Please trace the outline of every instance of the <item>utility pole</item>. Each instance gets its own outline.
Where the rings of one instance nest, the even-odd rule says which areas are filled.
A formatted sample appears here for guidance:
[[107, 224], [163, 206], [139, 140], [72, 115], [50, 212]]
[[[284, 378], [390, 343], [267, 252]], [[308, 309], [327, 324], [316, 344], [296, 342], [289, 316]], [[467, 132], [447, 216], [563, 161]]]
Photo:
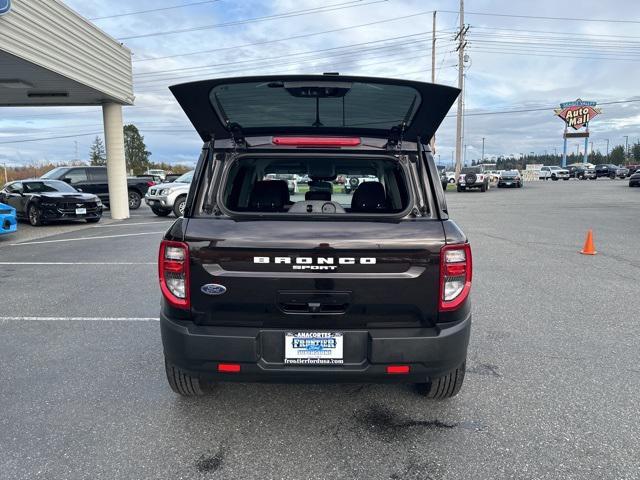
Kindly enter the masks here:
[[458, 98], [456, 132], [456, 157], [455, 174], [456, 182], [460, 174], [462, 162], [462, 133], [464, 86], [464, 59], [465, 37], [464, 12], [464, 0], [460, 0], [460, 11], [459, 16], [460, 20], [459, 31], [456, 37], [459, 43], [457, 48], [458, 52], [458, 87], [461, 91]]
[[[431, 83], [435, 83], [436, 54], [436, 13], [435, 9], [433, 12], [432, 35], [432, 60], [431, 79]], [[430, 144], [430, 148], [433, 156], [435, 153], [435, 132], [431, 139]]]
[[9, 182], [8, 181], [7, 168], [6, 163], [3, 163], [4, 170], [5, 184]]
[[75, 145], [75, 161], [78, 162], [79, 158], [78, 147], [78, 140], [74, 141]]
[[623, 137], [625, 137], [625, 153], [624, 158], [625, 156], [625, 161], [628, 161], [628, 135], [627, 135]]
[[482, 162], [480, 163], [484, 163], [484, 159], [485, 143], [485, 137], [482, 137]]

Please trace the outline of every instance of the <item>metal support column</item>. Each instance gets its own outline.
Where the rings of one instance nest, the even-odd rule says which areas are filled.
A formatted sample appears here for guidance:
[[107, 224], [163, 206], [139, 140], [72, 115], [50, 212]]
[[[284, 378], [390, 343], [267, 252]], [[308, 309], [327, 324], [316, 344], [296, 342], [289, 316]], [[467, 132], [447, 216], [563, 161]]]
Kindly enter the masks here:
[[566, 168], [567, 154], [567, 136], [566, 138], [567, 128], [565, 124], [564, 136], [563, 134], [564, 142], [563, 149], [562, 164], [562, 168]]

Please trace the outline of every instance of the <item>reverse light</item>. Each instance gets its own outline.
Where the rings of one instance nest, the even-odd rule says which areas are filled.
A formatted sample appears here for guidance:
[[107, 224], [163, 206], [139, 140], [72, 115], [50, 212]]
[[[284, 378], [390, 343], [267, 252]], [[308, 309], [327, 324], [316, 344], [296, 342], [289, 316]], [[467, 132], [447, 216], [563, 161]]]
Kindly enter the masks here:
[[470, 246], [467, 242], [466, 244], [448, 245], [442, 248], [441, 252], [440, 267], [440, 288], [439, 311], [449, 311], [457, 309], [466, 299], [470, 292], [472, 277], [472, 259]]
[[295, 137], [273, 137], [272, 141], [274, 145], [292, 146], [311, 147], [330, 147], [353, 146], [357, 146], [361, 144], [361, 138], [357, 137], [301, 137], [297, 136]]
[[173, 241], [163, 240], [160, 246], [158, 263], [159, 271], [159, 280], [162, 293], [167, 302], [174, 307], [184, 309], [190, 309], [189, 288], [189, 251], [187, 243]]

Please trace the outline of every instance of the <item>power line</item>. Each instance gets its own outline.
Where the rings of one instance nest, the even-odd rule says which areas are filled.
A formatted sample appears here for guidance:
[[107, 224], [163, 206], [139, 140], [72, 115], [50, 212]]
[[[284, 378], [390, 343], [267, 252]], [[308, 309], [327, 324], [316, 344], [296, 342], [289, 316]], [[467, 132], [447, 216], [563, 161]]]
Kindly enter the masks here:
[[200, 5], [215, 3], [221, 0], [205, 0], [201, 1], [195, 2], [172, 6], [156, 8], [152, 9], [135, 11], [133, 12], [123, 13], [97, 17], [88, 18], [88, 20], [94, 21], [113, 18], [143, 14], [170, 10], [183, 8]]
[[387, 2], [390, 0], [371, 0], [361, 4], [362, 0], [352, 0], [352, 1], [329, 5], [320, 7], [264, 16], [216, 24], [180, 29], [170, 30], [120, 37], [116, 39], [121, 40], [126, 40], [159, 36], [172, 34], [183, 33], [213, 29], [231, 26], [235, 26], [284, 18], [288, 18], [335, 11], [374, 4]]
[[[609, 23], [621, 23], [640, 24], [640, 20], [612, 19], [596, 19], [573, 17], [560, 17], [538, 16], [526, 15], [480, 12], [471, 12], [467, 11], [466, 14], [471, 15], [516, 18], [538, 19], [545, 20], [572, 21], [598, 22]], [[456, 11], [438, 10], [439, 12], [450, 13], [459, 13]]]
[[[193, 74], [173, 76], [174, 77], [149, 80], [150, 83], [138, 83], [137, 86], [153, 86], [159, 84], [164, 84], [169, 81], [195, 81], [203, 78], [203, 75], [210, 74], [220, 75], [230, 73], [245, 72], [254, 70], [259, 68], [262, 74], [267, 70], [279, 69], [278, 73], [287, 74], [283, 71], [283, 67], [295, 67], [303, 63], [310, 62], [316, 62], [321, 65], [327, 65], [327, 68], [342, 68], [341, 65], [352, 66], [356, 63], [355, 67], [358, 68], [382, 64], [389, 64], [389, 59], [376, 62], [361, 63], [356, 59], [345, 59], [340, 62], [333, 61], [333, 57], [329, 57], [325, 59], [312, 58], [314, 59], [299, 59], [288, 62], [282, 62], [276, 65], [271, 64], [249, 65], [245, 67], [222, 70], [214, 72], [202, 72]], [[394, 53], [392, 61], [416, 60], [416, 53], [409, 56], [399, 56]], [[418, 47], [397, 47], [396, 50], [400, 49], [404, 52], [419, 52], [422, 50]], [[391, 56], [390, 52], [385, 54], [378, 54], [370, 58], [383, 58]], [[160, 90], [151, 89], [144, 92], [149, 93], [159, 91], [164, 91], [164, 89]], [[359, 58], [363, 58], [361, 54]], [[322, 66], [322, 70], [326, 70]]]
[[523, 56], [522, 55], [539, 57], [560, 58], [596, 60], [602, 60], [625, 61], [636, 63], [640, 61], [640, 59], [599, 56], [583, 56], [569, 55], [549, 54], [535, 53], [525, 50], [510, 50], [492, 49], [488, 47], [482, 47], [484, 48], [473, 49], [473, 51], [483, 53], [517, 55]]
[[331, 33], [333, 33], [375, 25], [392, 22], [432, 13], [432, 11], [427, 12], [418, 12], [410, 15], [398, 16], [392, 18], [361, 24], [344, 27], [328, 30], [303, 34], [275, 39], [239, 45], [208, 50], [203, 50], [192, 52], [156, 57], [137, 59], [133, 59], [133, 62], [142, 62], [151, 61], [189, 56], [228, 50], [233, 50], [241, 48], [271, 44], [289, 40], [293, 40]]
[[578, 33], [570, 32], [572, 33], [553, 31], [529, 30], [504, 28], [502, 27], [494, 27], [474, 26], [474, 34], [477, 34], [479, 30], [502, 31], [524, 33], [534, 33], [558, 35], [563, 35], [568, 38], [583, 37], [610, 37], [615, 38], [636, 39], [640, 39], [640, 36], [617, 35], [611, 34]]
[[[136, 75], [136, 79], [146, 80], [150, 77], [171, 77], [173, 72], [191, 72], [195, 70], [209, 70], [213, 68], [233, 65], [252, 64], [259, 61], [278, 60], [282, 60], [283, 55], [281, 54], [276, 56], [252, 58], [245, 60], [241, 60], [229, 62], [196, 66], [172, 69], [143, 72]], [[426, 43], [427, 38], [409, 41], [393, 42], [379, 46], [371, 46], [363, 48], [355, 48], [351, 51], [339, 52], [331, 55], [329, 58], [339, 57], [349, 55], [361, 54], [374, 51], [395, 48], [405, 48], [410, 45]], [[325, 52], [333, 52], [337, 50], [349, 49], [355, 46], [379, 43], [393, 39], [388, 39], [338, 47], [297, 52], [287, 53], [286, 58], [318, 54]], [[425, 34], [415, 34], [395, 38], [401, 38], [405, 40], [410, 37], [421, 36]], [[321, 56], [322, 59], [327, 56]]]

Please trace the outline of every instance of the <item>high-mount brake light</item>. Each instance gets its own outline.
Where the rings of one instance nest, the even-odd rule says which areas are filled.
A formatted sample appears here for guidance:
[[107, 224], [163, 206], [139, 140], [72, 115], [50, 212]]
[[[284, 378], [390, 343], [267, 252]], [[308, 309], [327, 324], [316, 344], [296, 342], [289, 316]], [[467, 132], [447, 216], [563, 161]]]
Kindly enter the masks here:
[[471, 289], [472, 275], [472, 258], [470, 244], [465, 244], [447, 245], [441, 249], [440, 268], [440, 286], [439, 309], [442, 312], [456, 310], [467, 298]]
[[159, 271], [159, 279], [161, 291], [164, 297], [170, 305], [177, 308], [186, 309], [190, 309], [189, 282], [189, 249], [187, 243], [164, 240], [160, 244], [158, 265]]
[[294, 137], [273, 137], [272, 141], [274, 145], [289, 146], [312, 147], [326, 147], [359, 146], [361, 143], [361, 138], [357, 137], [315, 137], [298, 136]]

